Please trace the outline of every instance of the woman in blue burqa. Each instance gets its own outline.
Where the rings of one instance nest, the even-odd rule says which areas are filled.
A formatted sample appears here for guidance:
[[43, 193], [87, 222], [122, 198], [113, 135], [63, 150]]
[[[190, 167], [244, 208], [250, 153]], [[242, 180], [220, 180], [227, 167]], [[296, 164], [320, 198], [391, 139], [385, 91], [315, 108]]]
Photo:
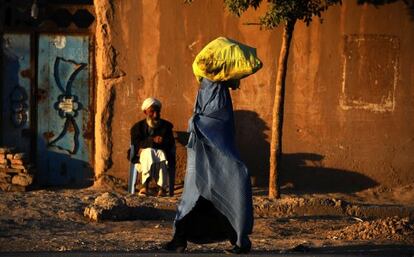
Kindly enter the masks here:
[[239, 85], [239, 80], [215, 82], [203, 78], [200, 85], [193, 115], [189, 121], [189, 129], [190, 135], [187, 147], [187, 169], [184, 184], [184, 189], [181, 201], [178, 207], [174, 225], [174, 235], [172, 240], [163, 247], [168, 250], [182, 252], [187, 248], [187, 241], [201, 244], [229, 240], [233, 247], [225, 252], [238, 254], [250, 252], [251, 244], [248, 235], [252, 232], [253, 224], [253, 214], [251, 184], [248, 169], [241, 160], [235, 145], [234, 120], [232, 102], [229, 88], [236, 89]]

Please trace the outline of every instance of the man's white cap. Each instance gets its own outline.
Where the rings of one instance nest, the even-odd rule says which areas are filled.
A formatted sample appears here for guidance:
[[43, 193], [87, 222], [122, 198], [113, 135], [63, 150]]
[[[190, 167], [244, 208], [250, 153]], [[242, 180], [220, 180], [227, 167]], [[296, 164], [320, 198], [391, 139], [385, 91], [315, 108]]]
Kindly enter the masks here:
[[159, 107], [161, 109], [162, 104], [161, 103], [158, 99], [150, 97], [146, 99], [145, 98], [144, 102], [143, 102], [141, 107], [142, 111], [144, 111], [148, 109], [150, 107], [154, 105]]

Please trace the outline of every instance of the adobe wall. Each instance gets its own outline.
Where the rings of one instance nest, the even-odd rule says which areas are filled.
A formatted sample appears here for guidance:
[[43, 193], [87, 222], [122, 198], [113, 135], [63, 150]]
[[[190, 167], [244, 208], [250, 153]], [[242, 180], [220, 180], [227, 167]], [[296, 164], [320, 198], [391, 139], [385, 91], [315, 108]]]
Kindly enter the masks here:
[[[414, 57], [410, 47], [414, 42], [414, 23], [406, 13], [405, 4], [397, 3], [377, 8], [347, 2], [340, 7], [333, 7], [324, 16], [324, 23], [320, 25], [317, 19], [310, 27], [297, 23], [292, 43], [287, 82], [283, 144], [284, 160], [283, 184], [288, 182], [299, 190], [356, 190], [380, 184], [399, 185], [414, 182], [414, 176], [411, 171], [414, 166], [414, 161], [410, 157], [414, 152], [414, 125], [409, 122], [414, 110], [413, 95], [414, 67], [410, 60]], [[128, 168], [126, 152], [129, 146], [129, 129], [135, 122], [144, 117], [140, 109], [141, 102], [148, 96], [155, 96], [163, 102], [162, 117], [174, 123], [178, 149], [178, 166], [182, 174], [185, 164], [185, 133], [188, 119], [191, 115], [198, 85], [192, 73], [191, 65], [195, 56], [205, 44], [219, 36], [226, 36], [255, 47], [265, 66], [258, 73], [242, 81], [240, 90], [232, 92], [237, 130], [236, 134], [241, 154], [259, 184], [265, 184], [268, 173], [269, 139], [275, 79], [276, 65], [281, 42], [281, 30], [268, 31], [244, 23], [255, 22], [260, 12], [248, 12], [240, 19], [225, 11], [221, 1], [214, 0], [196, 1], [190, 5], [185, 5], [180, 1], [153, 0], [133, 1], [95, 1], [97, 20], [96, 38], [97, 94], [95, 137], [96, 146], [95, 165], [96, 178], [109, 175], [126, 180]], [[332, 188], [333, 183], [340, 184]]]
[[393, 4], [376, 7], [367, 5], [359, 6], [353, 1], [346, 1], [341, 7], [333, 8], [328, 12], [322, 25], [316, 22], [309, 28], [299, 23], [295, 31], [289, 65], [289, 71], [286, 94], [284, 138], [284, 151], [287, 155], [285, 177], [298, 187], [327, 192], [335, 190], [346, 191], [360, 190], [378, 184], [389, 186], [400, 186], [413, 183], [414, 154], [414, 125], [411, 121], [414, 113], [414, 53], [412, 49], [414, 42], [414, 19], [409, 14], [406, 6], [400, 1]]

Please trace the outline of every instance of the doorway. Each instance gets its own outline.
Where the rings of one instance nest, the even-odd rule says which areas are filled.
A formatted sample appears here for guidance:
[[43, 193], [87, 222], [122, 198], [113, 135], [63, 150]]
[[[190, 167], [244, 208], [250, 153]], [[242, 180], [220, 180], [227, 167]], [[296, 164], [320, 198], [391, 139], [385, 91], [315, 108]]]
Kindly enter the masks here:
[[1, 21], [6, 29], [1, 33], [0, 101], [0, 146], [11, 147], [16, 151], [28, 153], [31, 161], [36, 167], [35, 179], [40, 186], [54, 186], [77, 187], [90, 185], [93, 181], [93, 137], [94, 133], [93, 122], [94, 111], [93, 62], [93, 40], [89, 28], [93, 23], [94, 18], [85, 6], [69, 5], [63, 0], [45, 2], [39, 1], [41, 15], [34, 20], [29, 17], [27, 22], [19, 21], [23, 16], [15, 15], [14, 7], [22, 3], [20, 9], [30, 7], [29, 3], [10, 1], [3, 10], [5, 19]]

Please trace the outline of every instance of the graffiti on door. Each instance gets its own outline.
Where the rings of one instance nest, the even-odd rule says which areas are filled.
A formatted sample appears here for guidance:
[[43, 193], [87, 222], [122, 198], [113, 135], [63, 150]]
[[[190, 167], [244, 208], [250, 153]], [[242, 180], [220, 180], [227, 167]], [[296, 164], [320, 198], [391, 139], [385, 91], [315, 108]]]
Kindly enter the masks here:
[[89, 130], [91, 116], [90, 111], [90, 83], [89, 36], [67, 35], [40, 35], [39, 39], [38, 74], [37, 123], [37, 162], [41, 172], [40, 178], [44, 184], [59, 185], [66, 185], [79, 184], [91, 175], [91, 155], [92, 139], [84, 135]]
[[[57, 100], [54, 104], [54, 109], [57, 110], [59, 117], [65, 120], [64, 125], [60, 133], [56, 138], [49, 142], [49, 146], [54, 146], [58, 147], [63, 150], [67, 150], [71, 154], [76, 154], [78, 150], [79, 146], [79, 140], [80, 130], [77, 124], [75, 119], [78, 115], [80, 110], [82, 110], [82, 105], [79, 101], [78, 96], [72, 94], [72, 86], [73, 82], [80, 71], [84, 69], [88, 65], [85, 63], [78, 63], [74, 61], [70, 60], [66, 60], [61, 57], [56, 57], [54, 64], [54, 74], [55, 84], [61, 92]], [[62, 65], [67, 65], [72, 66], [73, 72], [69, 75], [69, 79], [65, 82], [67, 83], [62, 83], [59, 73], [59, 67]], [[67, 149], [66, 145], [62, 145], [62, 146], [58, 144], [61, 139], [64, 138], [70, 129], [74, 130], [73, 131], [73, 138], [69, 138], [72, 140], [71, 149]]]

